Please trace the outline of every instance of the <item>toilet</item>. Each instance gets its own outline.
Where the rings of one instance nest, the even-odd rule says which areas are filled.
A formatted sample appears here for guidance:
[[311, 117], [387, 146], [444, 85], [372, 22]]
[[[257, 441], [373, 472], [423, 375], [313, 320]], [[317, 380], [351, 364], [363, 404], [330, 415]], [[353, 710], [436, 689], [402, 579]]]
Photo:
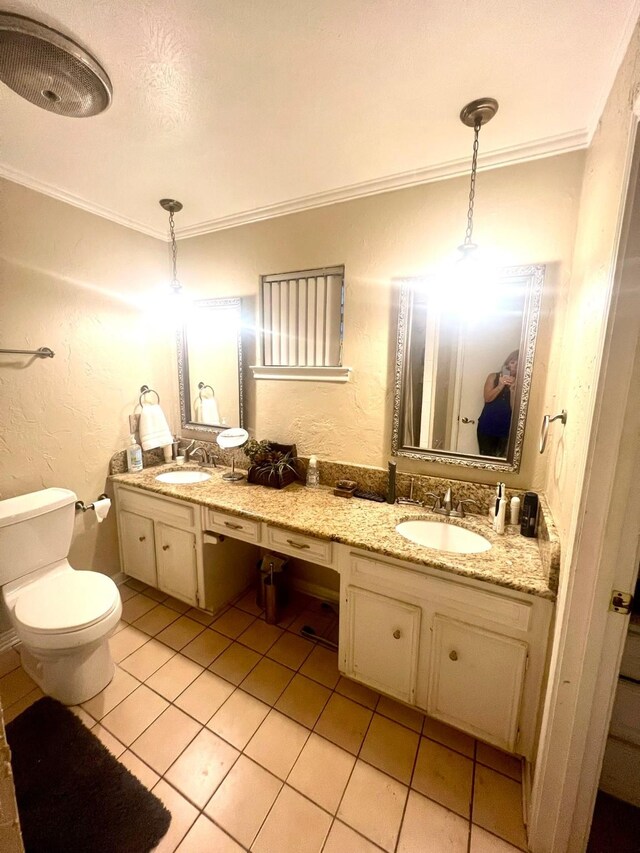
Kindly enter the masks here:
[[20, 650], [22, 666], [44, 693], [68, 705], [84, 702], [101, 691], [112, 679], [115, 668], [107, 640], [120, 620], [122, 605], [117, 585], [108, 577], [99, 572], [74, 570], [67, 559], [73, 533], [76, 496], [72, 491], [61, 488], [48, 488], [40, 491], [0, 501], [0, 606], [21, 642]]

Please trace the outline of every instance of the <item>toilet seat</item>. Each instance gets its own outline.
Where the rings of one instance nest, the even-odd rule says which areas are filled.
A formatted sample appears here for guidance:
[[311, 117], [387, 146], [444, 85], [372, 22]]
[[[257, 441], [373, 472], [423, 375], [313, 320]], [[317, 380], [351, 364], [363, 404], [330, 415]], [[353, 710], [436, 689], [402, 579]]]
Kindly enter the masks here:
[[38, 580], [19, 593], [13, 613], [17, 624], [31, 634], [44, 635], [67, 634], [86, 629], [102, 621], [118, 607], [120, 599], [117, 587], [111, 578], [96, 572], [72, 570]]

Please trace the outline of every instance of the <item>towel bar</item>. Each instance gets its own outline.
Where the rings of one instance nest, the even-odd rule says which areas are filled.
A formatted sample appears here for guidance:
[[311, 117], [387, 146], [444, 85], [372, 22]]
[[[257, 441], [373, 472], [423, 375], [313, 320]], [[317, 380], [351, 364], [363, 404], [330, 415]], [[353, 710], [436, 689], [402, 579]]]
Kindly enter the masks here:
[[215, 397], [215, 392], [211, 385], [205, 384], [204, 382], [200, 382], [198, 383], [199, 395], [200, 399], [204, 399], [202, 397], [202, 390], [209, 389], [211, 390], [212, 397]]
[[160, 398], [158, 392], [153, 389], [150, 389], [147, 385], [143, 385], [140, 389], [139, 403], [140, 407], [144, 405], [143, 400], [144, 395], [148, 393], [152, 393], [156, 394], [157, 398], [157, 403], [160, 404]]
[[89, 510], [95, 509], [95, 502], [100, 500], [107, 499], [109, 495], [102, 493], [93, 503], [89, 504], [85, 504], [83, 501], [79, 500], [75, 502], [75, 507], [76, 511], [80, 511], [85, 512]]
[[5, 354], [20, 354], [33, 355], [42, 358], [53, 358], [55, 354], [49, 347], [41, 347], [36, 350], [8, 349], [0, 349], [0, 353]]

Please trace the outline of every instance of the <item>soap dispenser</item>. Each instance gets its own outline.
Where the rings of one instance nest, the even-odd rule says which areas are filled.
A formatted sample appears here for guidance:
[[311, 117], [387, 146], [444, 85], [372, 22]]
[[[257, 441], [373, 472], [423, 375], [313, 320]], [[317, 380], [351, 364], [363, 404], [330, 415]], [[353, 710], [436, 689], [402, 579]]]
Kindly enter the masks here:
[[142, 449], [137, 443], [134, 434], [130, 434], [130, 443], [126, 450], [127, 468], [129, 472], [138, 472], [143, 470]]
[[317, 459], [313, 454], [309, 459], [306, 478], [306, 486], [314, 488], [319, 486], [319, 472], [317, 464]]

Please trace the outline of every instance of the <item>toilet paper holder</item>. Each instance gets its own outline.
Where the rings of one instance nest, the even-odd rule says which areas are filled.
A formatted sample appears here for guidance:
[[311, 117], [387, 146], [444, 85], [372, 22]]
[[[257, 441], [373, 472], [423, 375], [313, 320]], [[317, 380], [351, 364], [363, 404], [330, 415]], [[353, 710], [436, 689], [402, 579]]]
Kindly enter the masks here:
[[95, 509], [95, 502], [108, 498], [108, 494], [103, 493], [92, 503], [86, 504], [81, 500], [75, 501], [75, 507], [76, 511], [80, 511], [84, 512]]

